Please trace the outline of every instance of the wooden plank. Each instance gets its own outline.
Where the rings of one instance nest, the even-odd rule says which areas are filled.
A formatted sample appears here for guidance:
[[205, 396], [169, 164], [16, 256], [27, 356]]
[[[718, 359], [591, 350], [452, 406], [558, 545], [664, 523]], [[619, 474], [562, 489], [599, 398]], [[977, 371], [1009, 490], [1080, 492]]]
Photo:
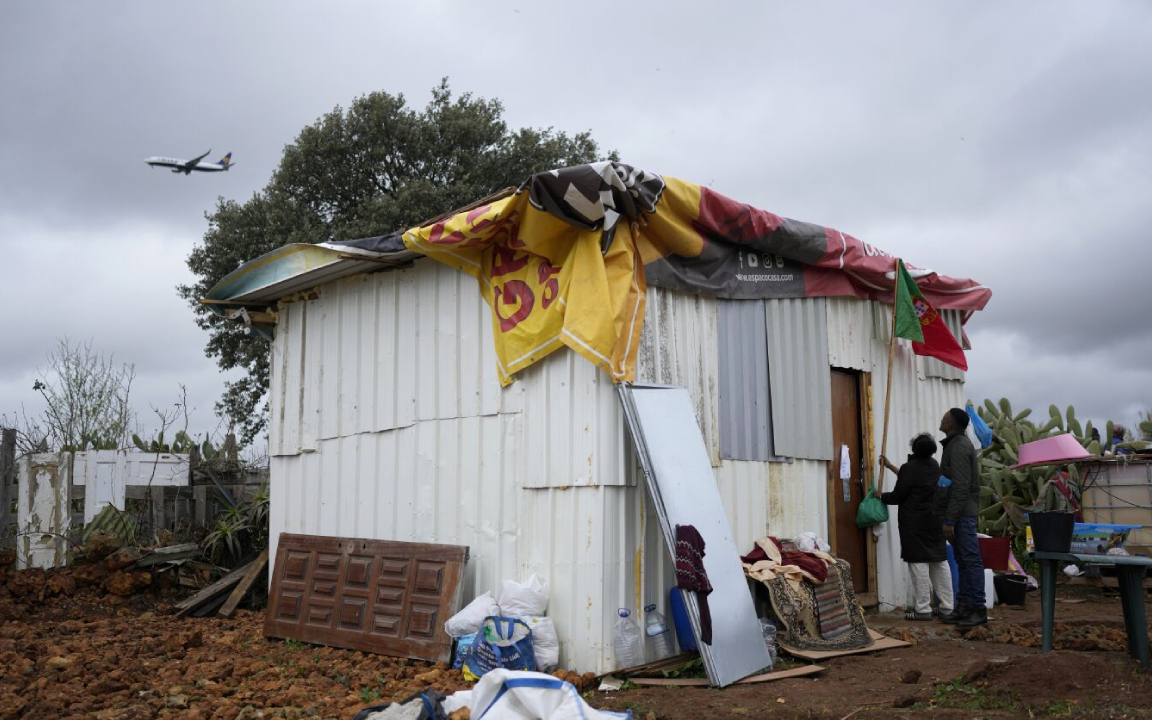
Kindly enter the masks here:
[[213, 583], [191, 597], [175, 606], [178, 611], [175, 616], [183, 617], [193, 610], [228, 591], [242, 580], [250, 565], [245, 565], [235, 570]]
[[442, 624], [460, 608], [461, 582], [469, 550], [461, 546], [287, 534], [280, 535], [264, 626], [264, 635], [402, 657], [448, 662], [451, 658], [452, 640], [445, 632]]
[[666, 670], [674, 670], [698, 658], [700, 653], [691, 651], [672, 656], [667, 658], [636, 666], [615, 670], [605, 673], [597, 678], [609, 677], [628, 678], [636, 676], [647, 676], [660, 677], [659, 672]]
[[249, 565], [249, 569], [232, 592], [227, 601], [219, 611], [219, 615], [223, 617], [230, 617], [243, 598], [244, 598], [263, 569], [267, 566], [269, 552], [266, 547], [254, 562]]
[[175, 545], [154, 550], [141, 557], [135, 564], [136, 567], [145, 567], [171, 561], [185, 559], [195, 556], [199, 551], [199, 546], [194, 543], [187, 543], [185, 544]]
[[194, 617], [205, 617], [212, 614], [226, 601], [227, 597], [222, 594], [202, 605], [190, 611], [190, 614]]
[[[753, 684], [769, 682], [791, 678], [807, 676], [822, 672], [824, 668], [818, 665], [807, 665], [787, 670], [756, 675], [739, 680], [735, 684]], [[627, 679], [634, 684], [645, 686], [709, 686], [709, 680], [705, 678], [656, 678], [634, 677]]]

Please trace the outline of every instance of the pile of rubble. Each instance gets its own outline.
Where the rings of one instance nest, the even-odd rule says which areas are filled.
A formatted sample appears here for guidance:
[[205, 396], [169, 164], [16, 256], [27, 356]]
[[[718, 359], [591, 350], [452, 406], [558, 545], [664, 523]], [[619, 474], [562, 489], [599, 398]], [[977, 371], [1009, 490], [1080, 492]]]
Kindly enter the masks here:
[[[1053, 643], [1055, 649], [1064, 650], [1113, 652], [1127, 651], [1127, 636], [1122, 626], [1118, 627], [1099, 624], [1088, 625], [1056, 623]], [[1042, 638], [1039, 627], [1031, 627], [1010, 623], [991, 623], [973, 629], [964, 635], [965, 640], [978, 640], [1015, 645], [1022, 647], [1041, 647]]]
[[52, 607], [77, 598], [111, 606], [140, 605], [155, 605], [174, 601], [187, 594], [190, 589], [209, 582], [213, 571], [210, 566], [186, 562], [196, 551], [196, 545], [178, 546], [149, 551], [134, 547], [121, 547], [112, 535], [96, 534], [88, 545], [76, 552], [69, 566], [45, 571], [38, 568], [15, 570], [16, 552], [9, 548], [0, 550], [0, 621], [19, 620], [38, 608]]

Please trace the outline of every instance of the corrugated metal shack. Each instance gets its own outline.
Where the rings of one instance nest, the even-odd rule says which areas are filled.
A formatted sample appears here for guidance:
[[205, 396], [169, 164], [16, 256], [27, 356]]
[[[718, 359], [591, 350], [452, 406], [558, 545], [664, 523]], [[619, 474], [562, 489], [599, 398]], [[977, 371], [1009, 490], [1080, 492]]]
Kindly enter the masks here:
[[[358, 251], [327, 249], [329, 255], [274, 280], [226, 293], [237, 304], [274, 306], [277, 317], [272, 352], [270, 437], [272, 538], [283, 532], [458, 544], [471, 547], [464, 596], [500, 588], [500, 581], [538, 574], [550, 582], [549, 609], [562, 643], [561, 666], [600, 672], [614, 668], [612, 633], [617, 607], [665, 606], [673, 577], [665, 545], [648, 502], [610, 375], [571, 351], [557, 351], [519, 373], [515, 383], [502, 389], [497, 374], [491, 312], [472, 278], [436, 262], [395, 254], [388, 263], [366, 262]], [[810, 530], [830, 540], [838, 553], [854, 546], [866, 568], [855, 580], [863, 601], [903, 605], [906, 581], [895, 527], [877, 537], [835, 521], [856, 509], [864, 477], [872, 477], [879, 451], [887, 365], [890, 305], [852, 297], [728, 300], [650, 286], [637, 361], [637, 381], [688, 387], [738, 546], [747, 548], [767, 533], [786, 538]], [[900, 459], [915, 432], [934, 431], [946, 409], [963, 404], [964, 374], [935, 360], [917, 357], [901, 342], [895, 356], [890, 455]], [[859, 440], [851, 452], [854, 487], [848, 497], [838, 472], [841, 434], [849, 431], [834, 422], [834, 404], [847, 401], [836, 388], [848, 388]], [[947, 322], [961, 338], [961, 311], [944, 310]]]

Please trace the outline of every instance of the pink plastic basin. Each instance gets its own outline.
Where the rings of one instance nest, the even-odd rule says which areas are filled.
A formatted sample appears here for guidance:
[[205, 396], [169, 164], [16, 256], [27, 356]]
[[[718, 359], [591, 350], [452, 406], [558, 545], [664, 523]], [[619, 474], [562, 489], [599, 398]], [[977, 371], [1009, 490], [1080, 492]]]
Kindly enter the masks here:
[[1018, 463], [1010, 468], [1017, 469], [1037, 465], [1066, 463], [1091, 459], [1094, 457], [1071, 435], [1067, 433], [1036, 441], [1019, 445]]

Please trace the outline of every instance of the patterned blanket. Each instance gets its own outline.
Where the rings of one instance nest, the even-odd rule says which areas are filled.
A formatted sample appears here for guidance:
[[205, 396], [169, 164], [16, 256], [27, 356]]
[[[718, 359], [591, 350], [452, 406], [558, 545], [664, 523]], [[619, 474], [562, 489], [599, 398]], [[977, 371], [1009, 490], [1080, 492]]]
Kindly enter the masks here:
[[782, 625], [778, 638], [780, 643], [802, 650], [824, 651], [857, 649], [870, 646], [873, 642], [853, 590], [849, 563], [835, 558], [828, 563], [828, 577], [823, 583], [814, 583], [808, 580], [799, 583], [793, 582], [784, 574], [775, 574], [772, 578], [758, 577], [768, 590], [775, 615]]

